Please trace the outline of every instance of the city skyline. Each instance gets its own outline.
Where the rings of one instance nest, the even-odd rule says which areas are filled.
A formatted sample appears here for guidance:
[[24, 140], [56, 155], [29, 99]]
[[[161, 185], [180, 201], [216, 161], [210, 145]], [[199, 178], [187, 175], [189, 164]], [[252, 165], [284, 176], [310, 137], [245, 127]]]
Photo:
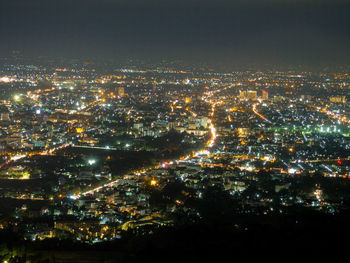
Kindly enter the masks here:
[[350, 213], [350, 2], [345, 0], [176, 0], [0, 0], [0, 263], [153, 262], [195, 262], [270, 259], [292, 257], [315, 260], [318, 255], [336, 257], [347, 251]]

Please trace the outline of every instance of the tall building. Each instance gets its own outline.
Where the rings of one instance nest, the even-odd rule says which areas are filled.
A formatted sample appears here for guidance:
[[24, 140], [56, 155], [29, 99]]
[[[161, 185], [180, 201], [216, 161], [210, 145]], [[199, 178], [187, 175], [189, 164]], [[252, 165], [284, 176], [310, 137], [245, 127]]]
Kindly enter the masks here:
[[257, 91], [253, 90], [241, 91], [240, 89], [239, 94], [239, 99], [242, 100], [257, 100]]
[[245, 91], [241, 91], [240, 89], [239, 94], [239, 99], [241, 100], [245, 100], [246, 98], [247, 92]]
[[246, 99], [247, 98], [249, 100], [257, 100], [257, 91], [252, 90], [248, 90], [247, 93]]
[[265, 90], [263, 90], [262, 93], [262, 100], [268, 100], [268, 92]]
[[124, 90], [124, 88], [123, 87], [119, 87], [118, 90], [118, 96], [123, 97], [125, 95]]
[[0, 121], [9, 121], [10, 119], [10, 115], [8, 110], [6, 109], [1, 109], [0, 112]]

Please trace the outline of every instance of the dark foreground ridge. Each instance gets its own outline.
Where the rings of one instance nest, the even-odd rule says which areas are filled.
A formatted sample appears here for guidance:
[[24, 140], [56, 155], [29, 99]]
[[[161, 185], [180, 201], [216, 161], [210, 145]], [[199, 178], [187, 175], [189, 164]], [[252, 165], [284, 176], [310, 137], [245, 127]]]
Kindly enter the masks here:
[[281, 258], [306, 259], [314, 259], [323, 256], [339, 256], [346, 252], [347, 246], [346, 240], [350, 233], [348, 224], [350, 217], [349, 211], [338, 215], [297, 214], [286, 216], [244, 216], [235, 218], [230, 224], [226, 218], [219, 221], [228, 223], [202, 222], [158, 229], [151, 227], [136, 231], [131, 230], [123, 233], [123, 237], [119, 240], [95, 244], [87, 244], [70, 240], [49, 239], [41, 241], [29, 242], [21, 240], [10, 230], [1, 232], [0, 256], [5, 259], [9, 254], [13, 255], [9, 262], [143, 262], [162, 262], [166, 261], [189, 262], [211, 261], [228, 259], [233, 262], [239, 259], [253, 260], [260, 260], [264, 258], [274, 260]]

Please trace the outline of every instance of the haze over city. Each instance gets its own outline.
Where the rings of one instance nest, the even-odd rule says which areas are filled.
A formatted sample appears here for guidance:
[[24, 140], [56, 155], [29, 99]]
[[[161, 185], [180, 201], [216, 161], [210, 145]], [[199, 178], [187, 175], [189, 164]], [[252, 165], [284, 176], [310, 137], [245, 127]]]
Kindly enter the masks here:
[[304, 65], [310, 66], [345, 65], [350, 58], [348, 46], [350, 35], [349, 31], [350, 23], [348, 14], [350, 3], [346, 1], [323, 0], [319, 1], [305, 0], [291, 1], [287, 0], [207, 1], [156, 1], [82, 0], [24, 1], [19, 0], [11, 1], [2, 0], [0, 14], [1, 54], [5, 55], [17, 50], [26, 56], [59, 56], [75, 58], [110, 58], [177, 59], [233, 65], [259, 64]]

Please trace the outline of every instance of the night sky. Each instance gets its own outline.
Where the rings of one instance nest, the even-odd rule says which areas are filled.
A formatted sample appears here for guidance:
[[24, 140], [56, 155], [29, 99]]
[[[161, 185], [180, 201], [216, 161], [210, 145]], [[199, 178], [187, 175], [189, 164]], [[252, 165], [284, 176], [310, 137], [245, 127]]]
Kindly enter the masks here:
[[227, 1], [223, 0], [209, 1], [190, 0], [184, 1], [154, 0], [27, 0], [0, 0], [0, 56], [10, 55], [12, 50], [20, 50], [24, 56], [59, 56], [80, 58], [111, 58], [134, 57], [145, 58], [220, 61], [224, 63], [258, 63], [307, 64], [311, 65], [332, 63], [339, 64], [350, 64], [350, 1], [332, 0], [263, 0]]

